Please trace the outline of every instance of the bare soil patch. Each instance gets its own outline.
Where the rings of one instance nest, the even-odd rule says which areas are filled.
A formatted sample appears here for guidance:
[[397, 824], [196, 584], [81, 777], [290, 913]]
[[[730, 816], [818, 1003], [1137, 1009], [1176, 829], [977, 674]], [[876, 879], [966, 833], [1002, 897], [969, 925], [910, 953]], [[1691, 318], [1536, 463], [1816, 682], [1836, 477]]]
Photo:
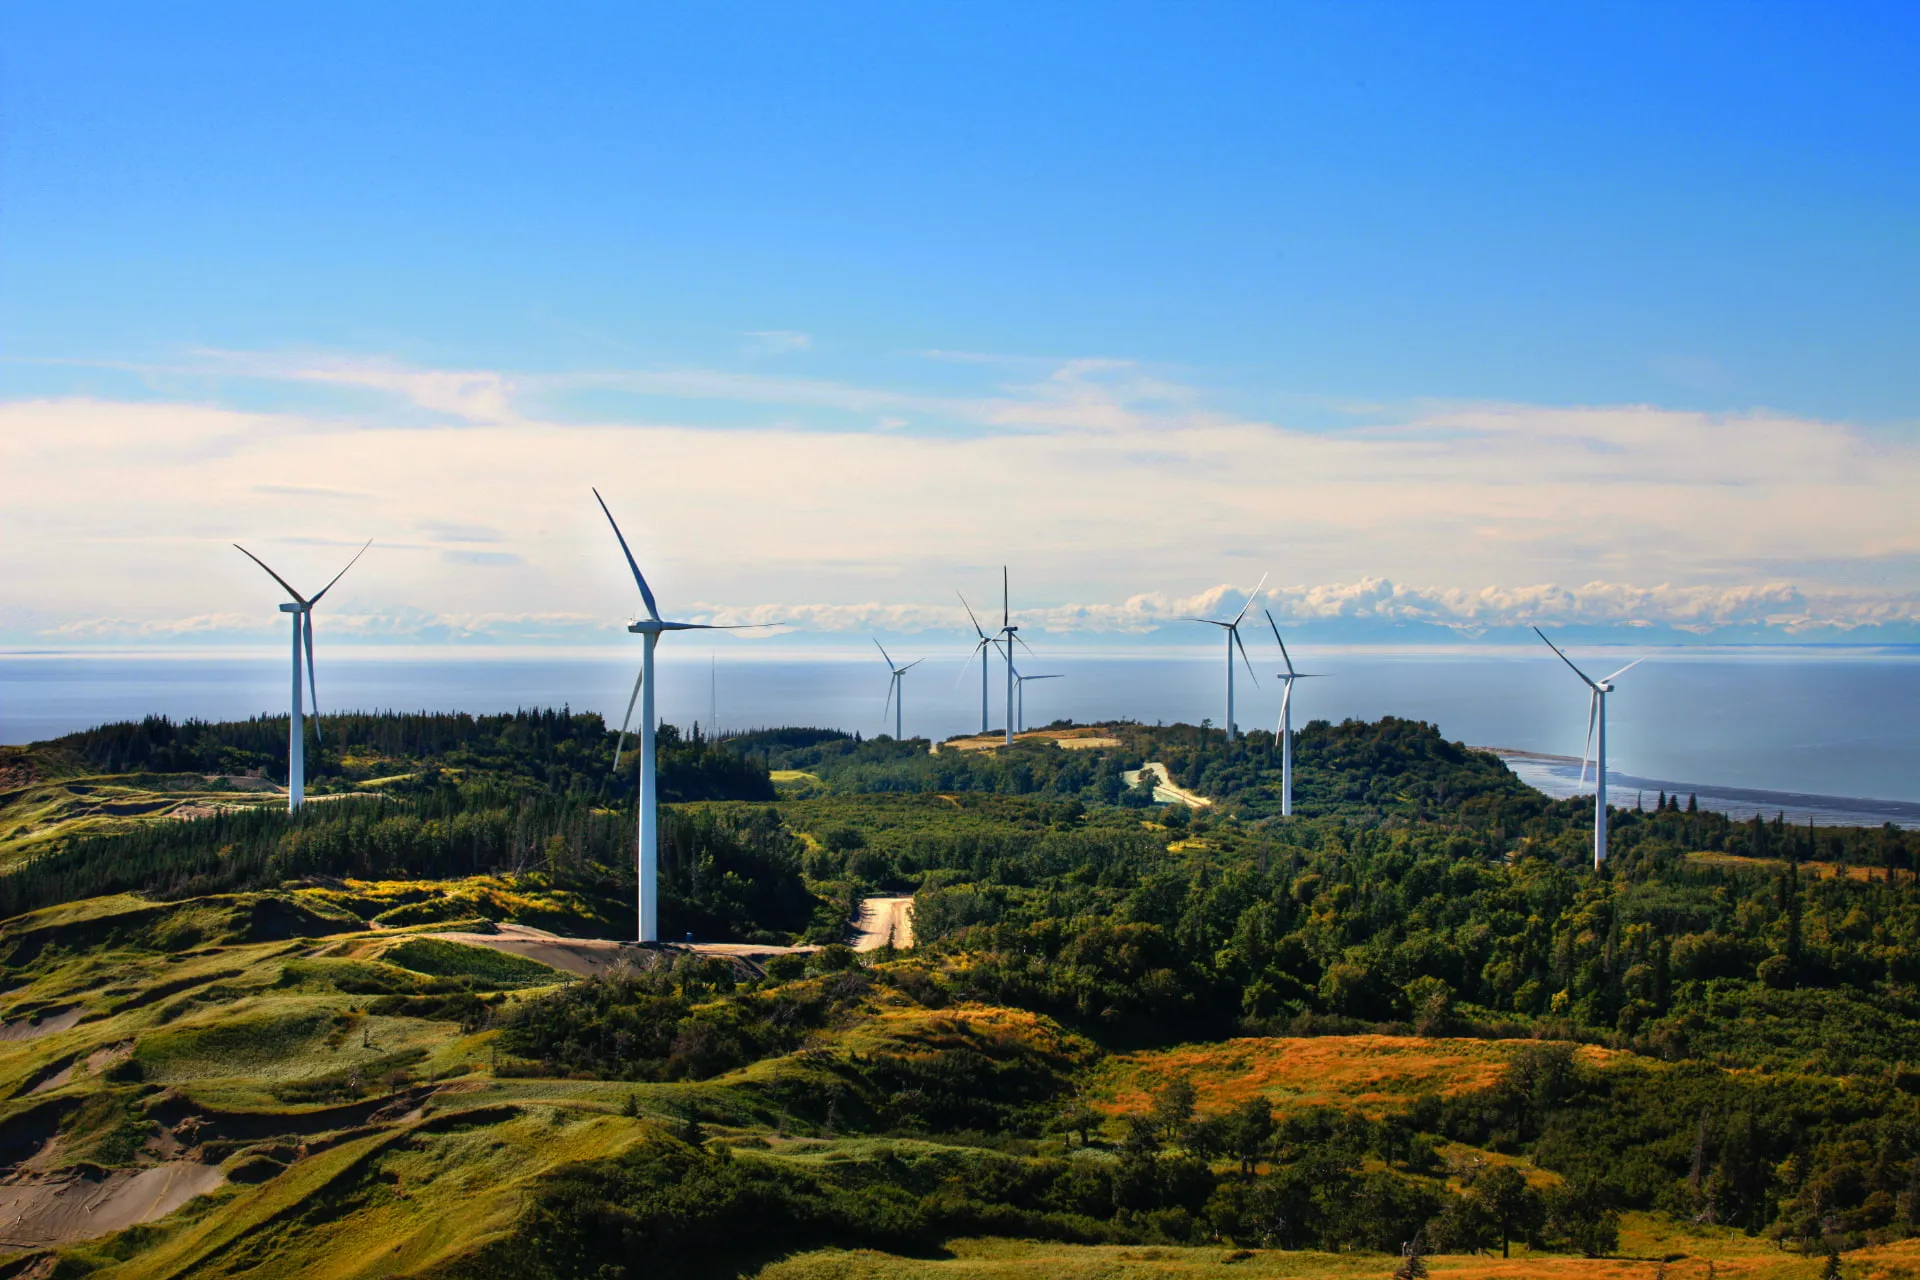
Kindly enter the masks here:
[[76, 1007], [57, 1012], [41, 1015], [37, 1020], [26, 1019], [0, 1024], [0, 1041], [8, 1042], [30, 1040], [70, 1029], [79, 1023], [84, 1015], [84, 1010]]
[[[488, 948], [529, 959], [576, 976], [598, 976], [622, 961], [645, 966], [653, 953], [632, 943], [603, 939], [568, 938], [525, 925], [501, 923], [496, 933], [450, 932], [433, 934], [438, 939]], [[811, 946], [786, 946], [755, 944], [697, 943], [689, 944], [668, 944], [670, 949], [751, 961], [788, 953], [808, 953], [818, 949]]]
[[26, 1249], [87, 1240], [163, 1217], [196, 1196], [218, 1189], [226, 1180], [219, 1168], [190, 1161], [173, 1161], [138, 1170], [46, 1177], [17, 1175], [0, 1186], [0, 1246]]

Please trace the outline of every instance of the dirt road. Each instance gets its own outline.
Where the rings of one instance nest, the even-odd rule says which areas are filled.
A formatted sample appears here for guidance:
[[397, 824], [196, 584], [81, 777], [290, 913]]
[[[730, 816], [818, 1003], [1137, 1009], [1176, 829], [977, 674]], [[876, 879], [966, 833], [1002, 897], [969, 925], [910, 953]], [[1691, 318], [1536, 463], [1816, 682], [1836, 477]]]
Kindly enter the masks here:
[[[637, 959], [634, 944], [601, 939], [568, 938], [525, 925], [500, 924], [497, 933], [451, 932], [428, 935], [440, 939], [485, 947], [526, 958], [578, 976], [596, 976], [623, 959]], [[810, 946], [789, 947], [751, 944], [697, 943], [690, 946], [673, 943], [673, 949], [754, 961], [785, 953], [807, 953], [818, 949]]]
[[881, 949], [889, 943], [899, 949], [908, 949], [914, 945], [912, 922], [912, 897], [872, 897], [863, 900], [855, 927], [856, 935], [853, 945], [855, 951], [869, 951]]

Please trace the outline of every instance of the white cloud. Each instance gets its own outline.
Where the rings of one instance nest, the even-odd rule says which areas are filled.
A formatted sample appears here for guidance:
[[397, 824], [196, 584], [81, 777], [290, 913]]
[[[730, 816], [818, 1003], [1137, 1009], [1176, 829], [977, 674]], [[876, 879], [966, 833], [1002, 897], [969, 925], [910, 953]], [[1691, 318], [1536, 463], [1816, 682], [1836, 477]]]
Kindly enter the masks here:
[[[1246, 590], [1269, 568], [1286, 585], [1268, 593], [1278, 618], [1435, 625], [1466, 633], [1528, 623], [1779, 631], [1917, 624], [1914, 589], [1851, 594], [1822, 579], [1820, 566], [1920, 555], [1910, 496], [1920, 490], [1920, 447], [1849, 426], [1768, 414], [1712, 415], [1638, 406], [1571, 408], [1503, 404], [1415, 406], [1388, 423], [1316, 432], [1218, 413], [1192, 390], [1123, 361], [1073, 360], [980, 395], [940, 395], [708, 370], [616, 371], [571, 380], [736, 404], [738, 420], [721, 431], [666, 423], [551, 423], [526, 405], [566, 380], [492, 372], [415, 370], [376, 361], [227, 357], [252, 374], [380, 389], [436, 416], [257, 413], [205, 404], [52, 400], [0, 402], [0, 635], [119, 626], [183, 627], [273, 605], [226, 542], [242, 540], [296, 581], [335, 573], [336, 548], [373, 536], [377, 546], [330, 597], [385, 627], [511, 628], [523, 622], [424, 623], [419, 619], [539, 619], [555, 632], [631, 607], [631, 587], [587, 486], [602, 487], [670, 610], [705, 601], [774, 604], [724, 615], [750, 621], [771, 610], [817, 630], [963, 628], [963, 615], [940, 601], [951, 585], [997, 595], [999, 565], [1012, 564], [1016, 607], [1046, 628], [1127, 635], [1225, 605], [1227, 572]], [[810, 405], [859, 414], [843, 431], [774, 426], [783, 412]]]

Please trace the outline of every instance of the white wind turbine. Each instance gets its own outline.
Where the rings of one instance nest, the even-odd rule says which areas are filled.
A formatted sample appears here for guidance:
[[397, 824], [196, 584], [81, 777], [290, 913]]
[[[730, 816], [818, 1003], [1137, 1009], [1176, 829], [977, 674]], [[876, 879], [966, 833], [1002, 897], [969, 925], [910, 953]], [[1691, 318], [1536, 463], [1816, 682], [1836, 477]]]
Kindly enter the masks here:
[[594, 488], [593, 493], [612, 526], [645, 605], [647, 616], [630, 625], [628, 631], [644, 636], [642, 664], [621, 728], [613, 767], [617, 770], [636, 700], [641, 702], [641, 746], [638, 853], [637, 857], [637, 940], [642, 944], [658, 942], [658, 847], [654, 689], [655, 646], [663, 632], [708, 629], [747, 629], [774, 624], [718, 625], [662, 620], [653, 595], [605, 501]]
[[301, 671], [304, 646], [308, 692], [311, 696], [314, 709], [316, 741], [321, 737], [313, 663], [312, 610], [372, 543], [370, 539], [331, 581], [310, 599], [303, 597], [265, 563], [237, 543], [233, 545], [267, 572], [292, 598], [292, 603], [283, 603], [278, 608], [292, 617], [292, 679], [289, 735], [288, 812], [298, 811], [304, 800], [304, 724]]
[[1285, 683], [1278, 727], [1282, 750], [1282, 816], [1290, 816], [1292, 812], [1292, 787], [1290, 702], [1294, 681], [1301, 678], [1320, 678], [1322, 673], [1302, 673], [1295, 670], [1270, 611], [1263, 609], [1281, 651], [1287, 669], [1280, 678]]
[[1016, 717], [1015, 693], [1016, 687], [1013, 660], [1013, 646], [1017, 642], [1032, 654], [1031, 646], [1017, 636], [1018, 628], [1010, 622], [1010, 599], [1007, 569], [1003, 564], [1003, 623], [1000, 642], [1006, 661], [1007, 718], [1006, 722], [1005, 745], [1011, 745], [1014, 741]]
[[1590, 689], [1590, 713], [1586, 747], [1583, 751], [1581, 782], [1585, 781], [1588, 755], [1594, 748], [1597, 728], [1597, 752], [1592, 753], [1597, 766], [1596, 781], [1594, 831], [1594, 864], [1597, 871], [1607, 858], [1608, 828], [1606, 765], [1606, 696], [1615, 690], [1612, 682], [1645, 659], [1638, 659], [1596, 682], [1583, 672], [1535, 625], [1535, 632]]
[[1016, 721], [1019, 729], [1024, 732], [1024, 684], [1031, 681], [1058, 678], [1062, 678], [1063, 673], [1028, 675], [1021, 674], [1016, 669], [1014, 676], [1016, 695]]
[[[989, 732], [989, 673], [988, 666], [989, 654], [996, 642], [984, 632], [964, 596], [956, 590], [956, 594], [960, 599], [976, 632], [978, 639], [969, 657], [977, 654], [981, 661], [981, 688], [982, 736]], [[964, 679], [965, 671], [963, 666], [960, 678]]]
[[1224, 629], [1226, 642], [1225, 727], [1225, 740], [1229, 743], [1234, 739], [1234, 651], [1237, 646], [1257, 687], [1257, 679], [1239, 636], [1238, 628], [1252, 602], [1259, 596], [1267, 575], [1263, 574], [1260, 582], [1231, 622], [1200, 618], [1186, 619]]
[[891, 704], [895, 715], [895, 741], [904, 741], [903, 728], [904, 674], [925, 659], [919, 659], [902, 666], [897, 666], [877, 639], [873, 640], [890, 669], [890, 679], [887, 701], [883, 706], [883, 723], [887, 704]]

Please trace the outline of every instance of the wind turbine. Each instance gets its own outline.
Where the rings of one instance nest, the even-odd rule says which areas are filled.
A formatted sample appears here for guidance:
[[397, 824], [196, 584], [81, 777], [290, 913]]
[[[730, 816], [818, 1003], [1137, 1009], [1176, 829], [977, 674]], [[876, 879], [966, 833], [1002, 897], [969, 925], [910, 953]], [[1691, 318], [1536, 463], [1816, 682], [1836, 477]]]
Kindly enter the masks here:
[[303, 597], [265, 563], [237, 543], [233, 545], [267, 572], [292, 598], [292, 603], [279, 604], [279, 610], [292, 616], [292, 679], [289, 735], [288, 812], [298, 811], [304, 800], [304, 725], [301, 672], [303, 646], [305, 651], [307, 686], [314, 707], [316, 742], [321, 738], [313, 664], [312, 610], [331, 588], [371, 545], [370, 539], [331, 581], [310, 599]]
[[1232, 660], [1236, 646], [1248, 668], [1250, 677], [1257, 683], [1257, 679], [1239, 636], [1238, 628], [1252, 602], [1259, 596], [1267, 575], [1263, 574], [1260, 582], [1231, 622], [1200, 618], [1188, 618], [1187, 620], [1216, 626], [1224, 629], [1226, 642], [1225, 727], [1225, 740], [1229, 743], [1234, 739], [1234, 668]]
[[[978, 639], [969, 658], [978, 653], [981, 661], [982, 736], [989, 732], [988, 671], [989, 652], [996, 642], [984, 632], [964, 596], [956, 590], [956, 594], [960, 599], [976, 632]], [[966, 671], [962, 668], [962, 679]]]
[[1016, 692], [1017, 712], [1016, 720], [1019, 729], [1024, 732], [1024, 684], [1030, 681], [1057, 678], [1062, 678], [1062, 673], [1055, 673], [1032, 675], [1023, 675], [1016, 670], [1014, 674]]
[[1301, 678], [1319, 678], [1324, 673], [1302, 673], [1295, 670], [1270, 611], [1263, 609], [1281, 651], [1287, 670], [1281, 677], [1284, 688], [1278, 728], [1282, 746], [1282, 816], [1292, 816], [1291, 728], [1290, 715], [1290, 701], [1294, 681]]
[[1594, 756], [1597, 765], [1594, 830], [1594, 863], [1596, 870], [1605, 862], [1607, 855], [1608, 829], [1606, 767], [1606, 696], [1615, 690], [1612, 682], [1645, 659], [1637, 659], [1597, 682], [1583, 672], [1535, 625], [1535, 632], [1590, 689], [1590, 714], [1586, 748], [1583, 752], [1581, 782], [1585, 781], [1588, 753], [1594, 746], [1597, 727], [1598, 749]]
[[1015, 695], [1016, 687], [1013, 660], [1013, 646], [1017, 642], [1032, 654], [1032, 648], [1017, 636], [1018, 628], [1010, 622], [1010, 599], [1007, 570], [1003, 564], [1003, 625], [1000, 631], [1006, 664], [1007, 719], [1006, 723], [1005, 744], [1011, 746], [1014, 740], [1016, 716]]
[[594, 494], [615, 533], [641, 595], [648, 616], [629, 625], [628, 631], [642, 635], [644, 643], [641, 669], [621, 727], [613, 768], [617, 769], [636, 699], [642, 706], [639, 823], [637, 859], [637, 940], [642, 944], [658, 942], [658, 848], [654, 688], [655, 648], [663, 632], [714, 629], [747, 629], [774, 624], [718, 625], [662, 620], [653, 595], [605, 501], [594, 488]]
[[[904, 673], [926, 659], [919, 659], [902, 666], [897, 667], [876, 638], [874, 643], [889, 666], [891, 675], [887, 699], [895, 714], [895, 741], [904, 741], [903, 729]], [[883, 704], [883, 722], [886, 708]]]

